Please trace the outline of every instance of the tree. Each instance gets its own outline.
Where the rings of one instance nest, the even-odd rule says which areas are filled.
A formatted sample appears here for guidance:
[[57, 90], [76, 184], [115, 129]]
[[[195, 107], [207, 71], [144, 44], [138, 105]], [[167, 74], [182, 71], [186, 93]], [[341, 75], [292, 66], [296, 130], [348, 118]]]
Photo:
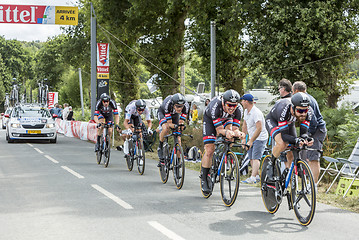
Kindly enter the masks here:
[[210, 80], [210, 22], [214, 21], [216, 25], [216, 81], [226, 89], [234, 89], [243, 94], [243, 79], [246, 73], [239, 63], [243, 60], [241, 54], [241, 48], [243, 47], [242, 34], [242, 30], [245, 26], [241, 16], [242, 8], [240, 1], [230, 0], [219, 1], [211, 0], [196, 0], [191, 4], [189, 34], [190, 46], [195, 49], [198, 54], [202, 59], [202, 66], [199, 70]]
[[324, 89], [327, 95], [327, 101], [330, 107], [334, 108], [339, 97], [347, 92], [349, 84], [346, 68], [347, 63], [351, 61], [354, 55], [353, 46], [358, 46], [358, 30], [359, 24], [357, 20], [359, 8], [359, 2], [354, 0], [333, 0], [295, 1], [291, 0], [271, 1], [249, 1], [245, 8], [247, 25], [246, 30], [250, 38], [246, 46], [245, 63], [253, 69], [262, 64], [263, 70], [262, 74], [266, 74], [271, 78], [277, 81], [285, 77], [293, 82], [299, 80], [305, 81], [309, 88]]

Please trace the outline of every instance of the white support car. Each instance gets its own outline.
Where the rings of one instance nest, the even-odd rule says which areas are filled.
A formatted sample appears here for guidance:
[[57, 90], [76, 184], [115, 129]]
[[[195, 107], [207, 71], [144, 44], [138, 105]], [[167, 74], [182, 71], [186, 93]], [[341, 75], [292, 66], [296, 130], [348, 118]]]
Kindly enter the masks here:
[[19, 140], [23, 139], [27, 140], [31, 139], [42, 140], [48, 140], [52, 143], [56, 143], [57, 139], [57, 135], [56, 131], [55, 122], [52, 118], [51, 115], [47, 109], [43, 107], [34, 105], [21, 105], [14, 108], [10, 116], [6, 129], [6, 140], [10, 143]]
[[3, 116], [2, 115], [1, 123], [2, 129], [5, 129], [8, 121], [10, 117], [11, 112], [13, 108], [12, 107], [8, 107], [5, 112]]

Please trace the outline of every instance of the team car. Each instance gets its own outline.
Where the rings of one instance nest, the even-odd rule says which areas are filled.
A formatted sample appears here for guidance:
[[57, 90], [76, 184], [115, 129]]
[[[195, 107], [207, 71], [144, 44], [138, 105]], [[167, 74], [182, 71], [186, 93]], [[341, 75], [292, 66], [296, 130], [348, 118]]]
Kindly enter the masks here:
[[10, 143], [19, 140], [23, 139], [28, 140], [34, 139], [39, 140], [48, 140], [52, 143], [56, 143], [57, 139], [56, 127], [55, 126], [55, 121], [53, 120], [49, 110], [41, 106], [33, 105], [21, 105], [13, 108], [6, 129], [6, 140]]

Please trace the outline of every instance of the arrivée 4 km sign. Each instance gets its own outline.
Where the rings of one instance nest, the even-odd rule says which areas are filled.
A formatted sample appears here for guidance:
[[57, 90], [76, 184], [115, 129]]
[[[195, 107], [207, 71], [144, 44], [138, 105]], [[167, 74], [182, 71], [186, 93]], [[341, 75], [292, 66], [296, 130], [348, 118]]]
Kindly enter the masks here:
[[71, 25], [78, 25], [78, 7], [64, 6], [50, 6], [28, 5], [10, 5], [0, 4], [0, 23], [6, 23], [29, 24], [48, 24]]

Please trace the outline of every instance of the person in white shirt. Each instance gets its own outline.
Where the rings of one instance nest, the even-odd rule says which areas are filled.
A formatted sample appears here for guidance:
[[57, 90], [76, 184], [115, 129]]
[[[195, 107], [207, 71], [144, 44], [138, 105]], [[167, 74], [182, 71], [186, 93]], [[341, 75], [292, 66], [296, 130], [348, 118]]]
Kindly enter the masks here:
[[68, 103], [64, 103], [64, 109], [62, 113], [62, 118], [63, 120], [67, 120], [68, 115], [70, 111], [69, 108], [69, 104]]
[[[251, 175], [252, 176], [241, 182], [250, 184], [255, 183], [260, 181], [259, 173], [260, 161], [264, 152], [268, 137], [268, 133], [265, 127], [265, 122], [263, 114], [254, 104], [254, 96], [250, 94], [246, 94], [241, 97], [241, 103], [244, 109], [245, 108], [242, 128], [242, 132], [243, 132], [249, 135], [249, 140], [247, 143], [250, 147], [247, 153], [252, 167], [252, 171]], [[245, 138], [242, 142], [245, 143]]]

